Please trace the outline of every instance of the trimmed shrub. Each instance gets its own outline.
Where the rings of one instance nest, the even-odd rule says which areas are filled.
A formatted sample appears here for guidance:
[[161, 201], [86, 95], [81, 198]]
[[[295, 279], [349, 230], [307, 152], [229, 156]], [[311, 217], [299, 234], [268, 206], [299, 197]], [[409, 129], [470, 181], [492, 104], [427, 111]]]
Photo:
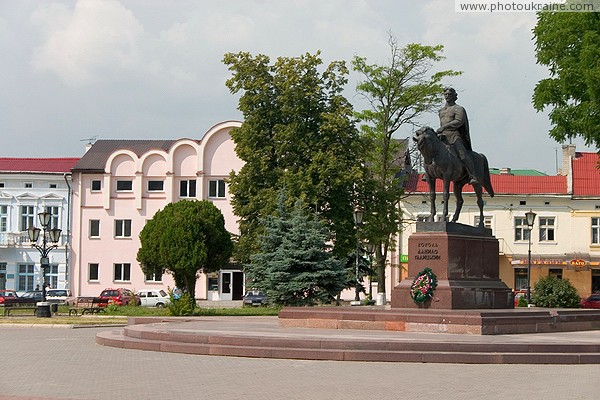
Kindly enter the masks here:
[[538, 307], [561, 308], [577, 308], [579, 305], [580, 299], [576, 289], [568, 279], [559, 279], [554, 276], [547, 276], [541, 278], [535, 285], [532, 297], [532, 302]]

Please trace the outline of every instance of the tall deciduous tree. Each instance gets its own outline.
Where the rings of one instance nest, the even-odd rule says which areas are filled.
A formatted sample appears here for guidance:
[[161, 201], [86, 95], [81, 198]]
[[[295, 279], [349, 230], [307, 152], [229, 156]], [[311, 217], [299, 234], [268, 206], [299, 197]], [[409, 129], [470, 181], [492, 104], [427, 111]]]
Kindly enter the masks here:
[[306, 211], [299, 199], [290, 212], [285, 205], [284, 196], [280, 196], [276, 213], [264, 219], [265, 230], [259, 241], [260, 251], [251, 257], [251, 262], [244, 267], [248, 280], [256, 287], [266, 292], [270, 301], [279, 305], [311, 305], [330, 302], [346, 285], [345, 261], [335, 259], [328, 246], [329, 230], [317, 216]]
[[582, 137], [587, 145], [594, 145], [600, 149], [600, 14], [596, 12], [538, 12], [536, 26], [533, 30], [536, 49], [537, 63], [549, 67], [550, 77], [539, 81], [534, 89], [533, 104], [537, 111], [541, 111], [548, 107], [552, 109], [549, 114], [552, 125], [549, 135], [559, 142], [578, 136]]
[[439, 106], [443, 88], [441, 80], [461, 73], [451, 70], [432, 72], [434, 64], [442, 60], [443, 46], [428, 46], [417, 44], [410, 44], [401, 48], [394, 37], [390, 34], [389, 41], [391, 56], [387, 65], [368, 64], [366, 58], [356, 56], [353, 60], [353, 69], [362, 75], [363, 80], [358, 83], [357, 90], [367, 101], [371, 107], [357, 113], [358, 118], [363, 122], [361, 129], [366, 171], [366, 177], [361, 188], [365, 212], [364, 217], [365, 224], [360, 228], [360, 234], [375, 246], [375, 254], [378, 273], [378, 292], [385, 293], [385, 276], [386, 262], [390, 250], [394, 248], [395, 237], [401, 228], [401, 212], [399, 203], [403, 195], [403, 171], [406, 143], [395, 138], [395, 133], [405, 125], [414, 126], [417, 118]]
[[243, 113], [244, 121], [241, 127], [230, 132], [238, 155], [245, 163], [240, 171], [230, 175], [230, 188], [234, 212], [239, 217], [240, 237], [236, 250], [236, 258], [246, 263], [257, 250], [257, 239], [262, 230], [261, 219], [275, 212], [279, 190], [284, 190], [290, 205], [297, 199], [301, 199], [307, 208], [319, 215], [328, 223], [336, 257], [345, 258], [354, 244], [352, 225], [352, 186], [360, 172], [356, 141], [358, 134], [354, 124], [352, 107], [342, 94], [348, 72], [344, 62], [331, 62], [323, 72], [318, 72], [322, 62], [319, 54], [308, 54], [295, 58], [278, 58], [274, 65], [266, 55], [253, 56], [246, 52], [225, 54], [224, 61], [233, 76], [225, 83], [232, 93], [242, 92], [238, 107]]
[[141, 266], [144, 273], [167, 272], [172, 274], [178, 287], [190, 294], [191, 298], [195, 299], [195, 284], [200, 272], [208, 273], [218, 271], [229, 262], [232, 253], [233, 245], [230, 234], [225, 228], [224, 218], [221, 212], [215, 205], [208, 201], [185, 200], [169, 204], [155, 214], [151, 220], [147, 222], [140, 234], [141, 246], [137, 254], [137, 259]]

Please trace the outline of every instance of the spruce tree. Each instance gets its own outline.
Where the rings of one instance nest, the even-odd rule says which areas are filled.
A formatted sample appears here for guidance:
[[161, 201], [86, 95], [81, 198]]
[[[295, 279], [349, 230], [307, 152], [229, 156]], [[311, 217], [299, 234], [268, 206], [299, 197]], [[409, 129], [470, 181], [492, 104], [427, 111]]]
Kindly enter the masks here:
[[318, 218], [304, 209], [301, 202], [297, 200], [291, 212], [286, 209], [284, 196], [280, 196], [277, 211], [274, 215], [264, 219], [265, 232], [260, 238], [260, 252], [252, 256], [250, 264], [244, 266], [250, 285], [267, 293], [269, 299], [273, 304], [300, 306], [331, 302], [346, 285], [346, 273], [343, 262], [334, 258], [327, 243], [329, 236], [329, 231]]

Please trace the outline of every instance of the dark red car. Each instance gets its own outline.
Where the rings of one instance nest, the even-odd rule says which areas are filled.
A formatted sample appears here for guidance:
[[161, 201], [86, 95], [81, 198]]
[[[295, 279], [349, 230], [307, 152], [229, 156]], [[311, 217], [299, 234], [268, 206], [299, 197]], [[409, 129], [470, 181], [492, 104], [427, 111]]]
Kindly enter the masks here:
[[18, 297], [15, 291], [11, 290], [0, 290], [0, 306], [10, 306], [17, 303], [18, 301]]
[[592, 295], [588, 297], [588, 298], [581, 301], [580, 306], [583, 308], [600, 309], [600, 294], [592, 294]]
[[101, 300], [106, 300], [108, 304], [125, 305], [131, 304], [135, 304], [140, 305], [141, 303], [140, 298], [134, 294], [131, 290], [124, 288], [117, 288], [113, 289], [111, 288], [107, 288], [102, 291], [99, 297]]

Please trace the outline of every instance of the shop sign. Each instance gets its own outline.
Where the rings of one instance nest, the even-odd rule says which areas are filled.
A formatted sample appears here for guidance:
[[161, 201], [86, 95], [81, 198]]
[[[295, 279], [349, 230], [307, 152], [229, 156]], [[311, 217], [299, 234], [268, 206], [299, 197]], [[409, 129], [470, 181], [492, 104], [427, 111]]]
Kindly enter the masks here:
[[409, 259], [407, 254], [401, 254], [400, 257], [400, 262], [403, 263], [407, 263]]
[[[531, 264], [536, 266], [543, 265], [564, 265], [566, 260], [562, 259], [544, 259], [537, 257], [539, 258], [532, 258], [531, 260]], [[510, 264], [527, 265], [528, 263], [528, 259], [521, 259], [517, 260], [513, 260]]]
[[568, 264], [568, 269], [577, 270], [585, 270], [589, 269], [588, 262], [584, 260], [580, 259], [573, 259], [568, 261], [567, 266]]

